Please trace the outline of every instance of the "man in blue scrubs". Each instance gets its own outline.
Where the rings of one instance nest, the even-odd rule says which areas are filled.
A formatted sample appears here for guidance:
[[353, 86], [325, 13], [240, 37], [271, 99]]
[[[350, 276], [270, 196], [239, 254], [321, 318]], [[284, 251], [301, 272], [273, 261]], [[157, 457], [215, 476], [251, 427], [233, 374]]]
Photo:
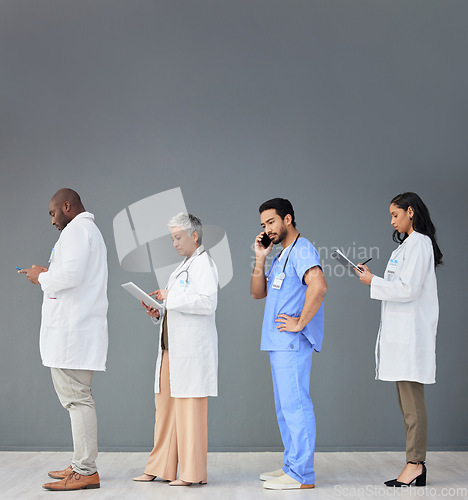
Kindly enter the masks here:
[[[263, 203], [259, 208], [261, 224], [264, 230], [255, 238], [255, 251], [256, 259], [251, 281], [251, 296], [256, 299], [266, 298], [260, 350], [269, 351], [277, 418], [284, 447], [283, 468], [271, 472], [263, 473], [260, 477], [266, 489], [296, 489], [313, 488], [315, 484], [314, 459], [316, 428], [313, 406], [309, 393], [309, 384], [313, 350], [320, 351], [322, 343], [324, 321], [323, 300], [327, 287], [320, 264], [318, 252], [312, 244], [297, 232], [293, 207], [287, 199], [276, 198]], [[265, 273], [265, 260], [276, 244], [281, 244], [282, 250], [273, 260], [269, 269]], [[272, 242], [263, 244], [262, 239], [266, 233]]]

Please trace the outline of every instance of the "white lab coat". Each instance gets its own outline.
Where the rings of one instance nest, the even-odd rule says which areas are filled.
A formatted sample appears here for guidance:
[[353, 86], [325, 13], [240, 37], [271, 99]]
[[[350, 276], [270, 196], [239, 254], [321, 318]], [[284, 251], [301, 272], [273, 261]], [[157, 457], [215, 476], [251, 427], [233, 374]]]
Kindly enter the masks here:
[[82, 212], [75, 217], [62, 231], [52, 253], [48, 271], [40, 274], [38, 279], [44, 293], [40, 337], [40, 351], [44, 366], [66, 369], [77, 369], [105, 371], [108, 342], [107, 317], [108, 302], [107, 297], [107, 250], [102, 236], [94, 221], [94, 215], [88, 212]]
[[429, 237], [417, 232], [413, 231], [407, 238], [391, 255], [391, 259], [398, 261], [396, 265], [390, 260], [387, 266], [384, 279], [374, 276], [371, 283], [370, 298], [382, 300], [381, 321], [376, 344], [376, 379], [390, 381], [412, 381], [428, 384], [435, 382], [436, 359], [435, 355], [436, 337], [439, 309], [432, 243]]
[[[179, 398], [217, 396], [218, 344], [215, 320], [215, 312], [217, 305], [218, 275], [217, 267], [201, 245], [189, 259], [184, 260], [171, 275], [166, 288], [169, 290], [167, 298], [164, 302], [167, 317], [170, 382], [171, 396]], [[160, 392], [159, 386], [162, 351], [160, 347], [156, 363], [155, 384], [155, 394]], [[159, 346], [161, 346], [162, 324], [163, 313], [157, 323], [161, 324], [159, 335]]]

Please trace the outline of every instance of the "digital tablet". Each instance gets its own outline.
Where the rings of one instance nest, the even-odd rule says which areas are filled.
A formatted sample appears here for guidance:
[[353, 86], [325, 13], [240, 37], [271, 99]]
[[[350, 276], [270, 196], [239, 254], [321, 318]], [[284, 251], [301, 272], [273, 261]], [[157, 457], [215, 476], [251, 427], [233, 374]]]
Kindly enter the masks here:
[[361, 273], [363, 273], [363, 271], [355, 264], [350, 260], [338, 249], [336, 249], [331, 255], [331, 257], [335, 258], [337, 260], [343, 265], [348, 268], [352, 271], [355, 269]]
[[132, 282], [127, 282], [129, 283], [122, 284], [122, 287], [132, 295], [139, 300], [144, 302], [148, 306], [155, 308], [161, 311], [164, 309], [163, 305], [151, 297]]

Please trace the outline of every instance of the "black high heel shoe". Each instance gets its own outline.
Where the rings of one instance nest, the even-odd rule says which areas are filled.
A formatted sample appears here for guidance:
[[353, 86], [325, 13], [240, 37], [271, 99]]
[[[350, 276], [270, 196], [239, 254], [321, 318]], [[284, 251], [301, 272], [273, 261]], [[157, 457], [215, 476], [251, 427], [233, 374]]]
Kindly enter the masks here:
[[427, 469], [424, 461], [409, 461], [409, 463], [416, 465], [422, 465], [423, 467], [422, 473], [414, 478], [411, 482], [407, 483], [401, 482], [396, 479], [390, 480], [385, 482], [384, 484], [389, 487], [393, 487], [412, 486], [413, 482], [415, 482], [415, 486], [426, 486], [426, 477]]

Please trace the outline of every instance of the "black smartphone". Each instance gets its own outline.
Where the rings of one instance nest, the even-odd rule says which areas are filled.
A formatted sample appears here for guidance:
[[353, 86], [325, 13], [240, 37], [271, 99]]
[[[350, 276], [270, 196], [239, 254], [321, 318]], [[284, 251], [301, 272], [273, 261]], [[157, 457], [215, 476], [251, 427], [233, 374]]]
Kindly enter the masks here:
[[266, 248], [268, 248], [269, 247], [271, 243], [271, 239], [269, 237], [266, 233], [264, 233], [261, 240], [262, 245]]

